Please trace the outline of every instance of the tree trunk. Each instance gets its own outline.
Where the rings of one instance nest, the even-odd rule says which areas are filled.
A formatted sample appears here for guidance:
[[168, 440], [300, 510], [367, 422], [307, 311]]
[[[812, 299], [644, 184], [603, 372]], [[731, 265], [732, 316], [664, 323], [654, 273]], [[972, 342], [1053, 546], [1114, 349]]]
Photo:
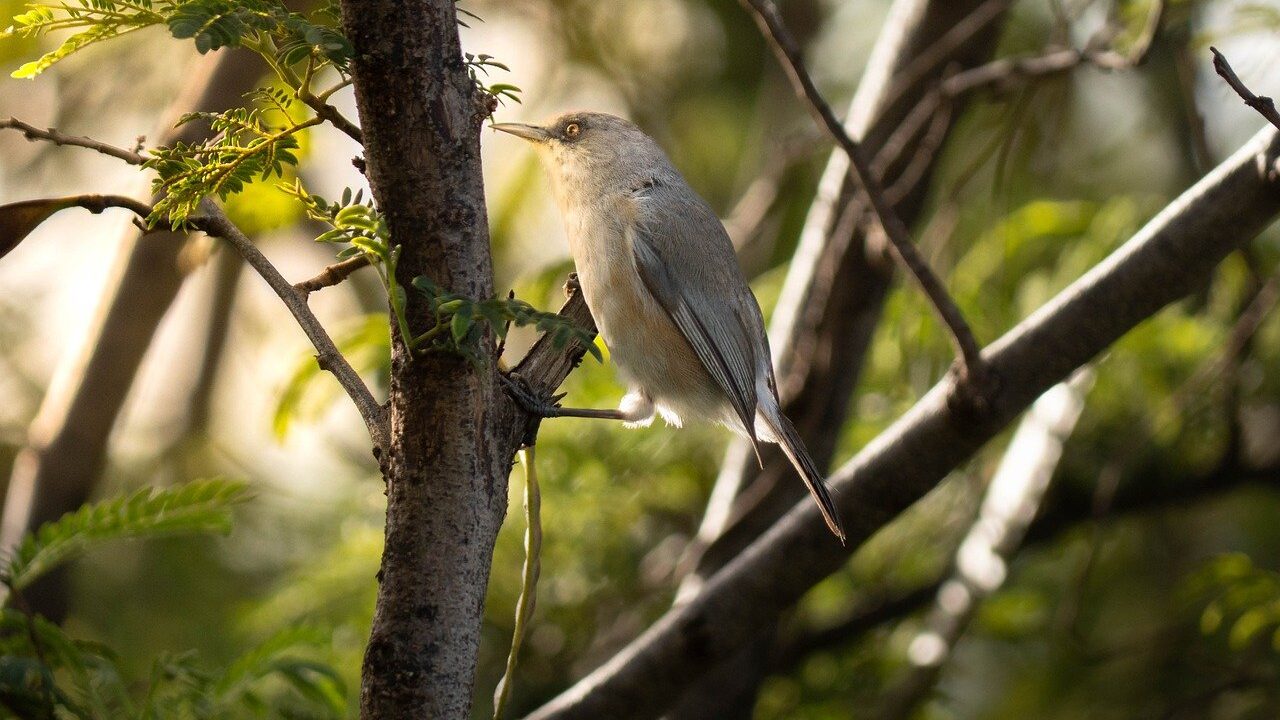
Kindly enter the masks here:
[[[443, 351], [412, 358], [400, 341], [395, 324], [390, 392], [390, 443], [379, 459], [387, 486], [385, 546], [372, 631], [363, 666], [361, 713], [363, 718], [466, 718], [470, 709], [483, 606], [493, 545], [505, 511], [510, 454], [504, 458], [496, 440], [502, 412], [495, 412], [496, 388], [492, 342], [482, 342], [487, 363], [482, 367]], [[356, 51], [351, 70], [364, 137], [368, 178], [394, 243], [402, 248], [397, 281], [407, 289], [415, 276], [426, 275], [445, 289], [479, 299], [494, 295], [479, 147], [479, 129], [490, 108], [469, 77], [460, 49], [454, 3], [449, 0], [354, 2], [342, 2], [345, 31]], [[407, 308], [411, 331], [422, 333], [427, 305], [409, 289]]]

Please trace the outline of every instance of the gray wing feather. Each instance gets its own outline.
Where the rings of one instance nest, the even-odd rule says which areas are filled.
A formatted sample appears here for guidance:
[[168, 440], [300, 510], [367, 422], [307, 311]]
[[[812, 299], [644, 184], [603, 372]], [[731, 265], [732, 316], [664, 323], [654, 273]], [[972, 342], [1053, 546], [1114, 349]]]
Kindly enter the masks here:
[[[659, 184], [639, 198], [637, 221], [632, 235], [633, 257], [642, 282], [684, 336], [711, 377], [725, 393], [755, 445], [757, 344], [764, 338], [752, 338], [749, 328], [762, 325], [758, 307], [740, 272], [730, 242], [717, 216], [687, 188], [669, 189]], [[744, 313], [754, 313], [755, 317], [744, 317]]]

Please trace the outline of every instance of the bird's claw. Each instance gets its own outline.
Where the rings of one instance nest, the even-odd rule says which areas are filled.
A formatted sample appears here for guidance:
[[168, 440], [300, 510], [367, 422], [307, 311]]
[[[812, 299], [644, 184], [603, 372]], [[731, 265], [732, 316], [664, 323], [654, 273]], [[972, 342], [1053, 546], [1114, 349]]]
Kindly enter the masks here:
[[507, 394], [522, 410], [531, 415], [540, 418], [549, 418], [558, 417], [558, 403], [566, 394], [555, 394], [539, 395], [518, 373], [510, 373], [499, 373], [499, 377]]

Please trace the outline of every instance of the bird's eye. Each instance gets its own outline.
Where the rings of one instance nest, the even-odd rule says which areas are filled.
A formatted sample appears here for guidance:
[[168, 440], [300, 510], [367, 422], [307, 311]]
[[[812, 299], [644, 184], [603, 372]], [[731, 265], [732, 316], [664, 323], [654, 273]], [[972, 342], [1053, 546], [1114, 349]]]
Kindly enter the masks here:
[[569, 138], [573, 138], [579, 135], [581, 130], [579, 123], [568, 123], [564, 129], [564, 135]]

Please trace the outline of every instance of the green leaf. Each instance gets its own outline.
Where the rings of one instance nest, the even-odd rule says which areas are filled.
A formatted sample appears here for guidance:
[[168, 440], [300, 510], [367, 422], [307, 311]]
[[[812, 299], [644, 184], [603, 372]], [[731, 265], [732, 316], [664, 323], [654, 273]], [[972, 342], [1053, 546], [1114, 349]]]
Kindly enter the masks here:
[[20, 590], [56, 566], [102, 542], [118, 539], [215, 532], [224, 533], [230, 530], [230, 506], [248, 499], [247, 486], [242, 480], [212, 479], [192, 482], [177, 487], [162, 489], [144, 488], [127, 496], [87, 505], [39, 528], [36, 532], [23, 538], [4, 572], [4, 581], [12, 590]]
[[117, 28], [110, 26], [92, 26], [87, 29], [69, 37], [56, 49], [45, 54], [36, 60], [24, 64], [11, 74], [12, 78], [25, 79], [33, 78], [46, 70], [54, 64], [89, 45], [115, 37], [122, 32]]
[[450, 322], [451, 332], [454, 342], [457, 346], [461, 346], [470, 332], [473, 324], [472, 320], [475, 306], [469, 302], [456, 309]]
[[1265, 607], [1255, 607], [1246, 611], [1236, 620], [1229, 634], [1228, 641], [1230, 647], [1234, 650], [1240, 651], [1249, 645], [1264, 631], [1276, 621]]
[[280, 678], [310, 703], [320, 708], [329, 716], [342, 717], [348, 704], [346, 687], [337, 671], [330, 666], [307, 657], [330, 644], [331, 631], [305, 625], [286, 628], [270, 637], [258, 646], [233, 661], [213, 685], [211, 693], [225, 705], [244, 704], [254, 705], [262, 704], [255, 689], [262, 681], [275, 677]]

